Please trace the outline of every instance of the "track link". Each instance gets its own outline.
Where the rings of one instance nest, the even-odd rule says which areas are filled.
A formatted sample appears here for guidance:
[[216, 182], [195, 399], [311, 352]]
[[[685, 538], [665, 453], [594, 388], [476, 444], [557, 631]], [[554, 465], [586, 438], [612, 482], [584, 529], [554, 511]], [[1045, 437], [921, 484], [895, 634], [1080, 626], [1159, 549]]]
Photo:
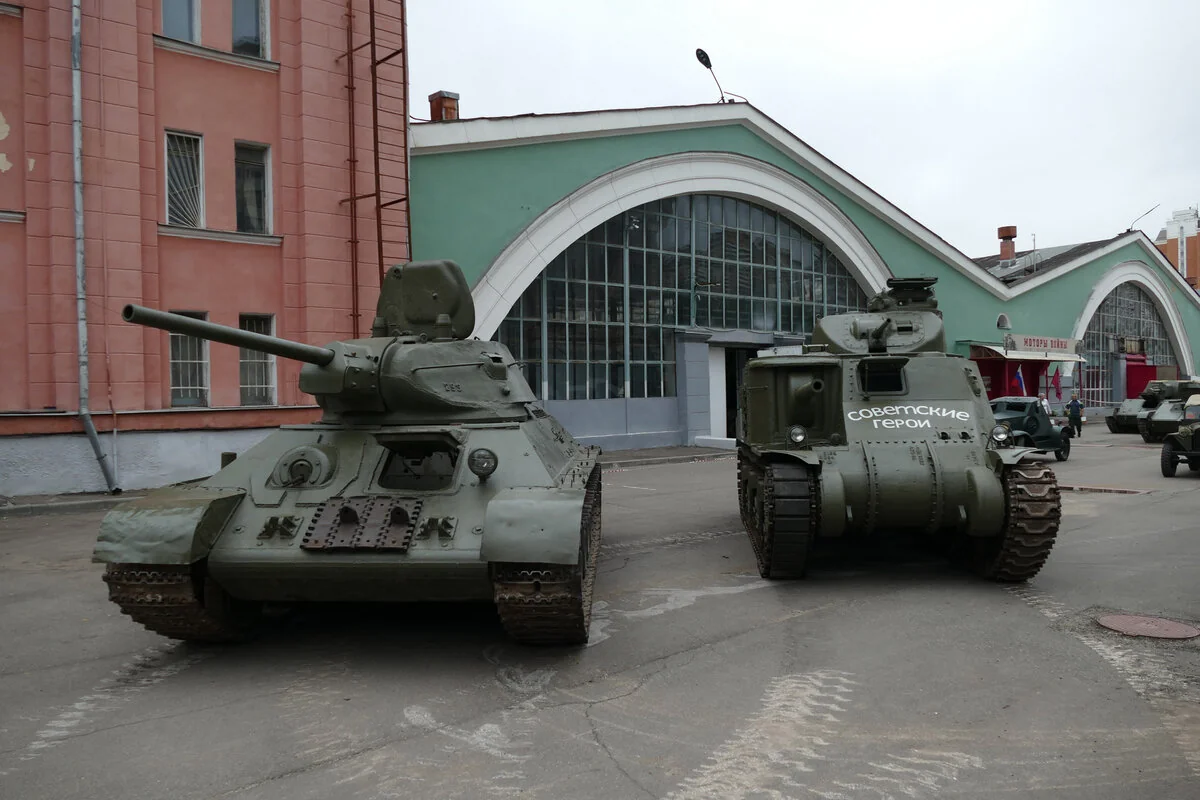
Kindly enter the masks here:
[[[149, 630], [166, 637], [185, 641], [224, 642], [244, 641], [252, 636], [249, 628], [205, 606], [203, 595], [196, 588], [199, 579], [191, 565], [108, 564], [103, 579], [108, 586], [110, 600], [118, 605], [121, 611]], [[224, 593], [210, 583], [207, 587], [211, 600]]]
[[1044, 565], [1054, 545], [1061, 520], [1061, 497], [1054, 472], [1047, 467], [1037, 464], [1024, 463], [1005, 468], [1002, 481], [1006, 502], [1005, 526], [1002, 534], [998, 537], [980, 542], [981, 550], [977, 568], [984, 577], [1005, 582], [1023, 582], [1035, 576]]
[[[755, 553], [760, 575], [769, 579], [804, 578], [818, 523], [818, 492], [816, 476], [803, 464], [775, 463], [759, 464], [739, 455], [739, 504], [743, 522]], [[750, 496], [751, 484], [761, 487], [762, 501]]]
[[597, 563], [601, 541], [602, 467], [597, 463], [589, 475], [586, 486], [580, 528], [580, 564], [572, 565], [497, 563], [492, 565], [494, 600], [502, 625], [510, 637], [523, 644], [540, 645], [579, 645], [588, 642]]

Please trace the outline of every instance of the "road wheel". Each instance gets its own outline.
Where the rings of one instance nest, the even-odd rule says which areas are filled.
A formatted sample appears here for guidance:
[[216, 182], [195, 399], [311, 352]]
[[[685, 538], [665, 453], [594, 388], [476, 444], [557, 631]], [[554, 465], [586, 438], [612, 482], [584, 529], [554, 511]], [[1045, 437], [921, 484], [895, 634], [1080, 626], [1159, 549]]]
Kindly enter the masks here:
[[1059, 461], [1065, 461], [1069, 458], [1071, 447], [1071, 439], [1068, 437], [1063, 437], [1061, 441], [1063, 446], [1055, 452], [1055, 458]]
[[1168, 440], [1164, 443], [1161, 453], [1160, 460], [1161, 473], [1165, 477], [1174, 477], [1177, 469], [1177, 462], [1176, 457], [1173, 452], [1174, 448], [1172, 441]]

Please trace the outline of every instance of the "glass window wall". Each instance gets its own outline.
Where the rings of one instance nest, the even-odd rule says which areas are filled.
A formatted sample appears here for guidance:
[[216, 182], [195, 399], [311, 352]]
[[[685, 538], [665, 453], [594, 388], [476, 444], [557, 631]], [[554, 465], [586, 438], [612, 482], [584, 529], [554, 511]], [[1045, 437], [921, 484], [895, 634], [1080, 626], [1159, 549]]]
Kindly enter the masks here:
[[1080, 399], [1087, 405], [1107, 405], [1114, 402], [1112, 369], [1116, 354], [1123, 352], [1138, 352], [1147, 356], [1147, 363], [1156, 366], [1176, 366], [1178, 362], [1164, 324], [1152, 299], [1143, 289], [1131, 282], [1119, 286], [1105, 298], [1091, 319], [1080, 347], [1080, 355], [1088, 362], [1080, 366]]
[[740, 199], [711, 195], [684, 195], [645, 204], [606, 221], [559, 254], [512, 308], [495, 336], [526, 364], [526, 376], [538, 397], [551, 400], [676, 396], [675, 328], [730, 329], [808, 335], [820, 316], [865, 308], [867, 297], [839, 259], [815, 235], [778, 213]]

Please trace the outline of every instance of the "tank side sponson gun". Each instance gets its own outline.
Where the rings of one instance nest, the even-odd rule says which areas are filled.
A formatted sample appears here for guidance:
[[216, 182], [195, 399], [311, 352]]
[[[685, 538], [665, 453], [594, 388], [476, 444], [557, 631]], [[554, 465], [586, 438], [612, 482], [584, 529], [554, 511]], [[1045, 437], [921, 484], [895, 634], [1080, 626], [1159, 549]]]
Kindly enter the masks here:
[[314, 346], [234, 328], [174, 313], [128, 304], [123, 309], [122, 318], [127, 322], [153, 327], [175, 333], [192, 336], [300, 361], [318, 366], [326, 366], [334, 360], [336, 353], [332, 349]]

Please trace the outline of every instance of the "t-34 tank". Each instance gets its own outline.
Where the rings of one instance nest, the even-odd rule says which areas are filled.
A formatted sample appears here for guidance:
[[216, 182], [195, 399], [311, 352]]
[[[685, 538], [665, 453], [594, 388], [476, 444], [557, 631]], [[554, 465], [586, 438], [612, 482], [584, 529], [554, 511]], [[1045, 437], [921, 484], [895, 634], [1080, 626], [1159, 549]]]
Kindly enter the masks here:
[[1162, 442], [1165, 436], [1177, 431], [1182, 421], [1185, 401], [1191, 395], [1200, 391], [1200, 381], [1190, 380], [1162, 380], [1163, 388], [1160, 401], [1151, 409], [1142, 411], [1137, 414], [1137, 429], [1146, 443]]
[[873, 537], [912, 532], [945, 540], [983, 576], [1000, 581], [1025, 581], [1040, 570], [1054, 545], [1062, 513], [1057, 479], [1046, 465], [1021, 460], [1033, 449], [1012, 447], [1006, 427], [996, 426], [976, 364], [965, 357], [945, 353], [943, 321], [932, 291], [936, 278], [888, 279], [888, 290], [871, 299], [867, 312], [828, 316], [818, 321], [809, 345], [768, 349], [746, 364], [740, 395], [738, 454], [740, 511], [764, 578], [803, 577], [811, 548], [818, 537]]
[[1153, 410], [1160, 402], [1166, 389], [1167, 380], [1151, 380], [1136, 398], [1127, 399], [1110, 415], [1106, 419], [1106, 424], [1109, 430], [1114, 433], [1139, 433], [1137, 421], [1140, 412]]
[[299, 376], [300, 389], [314, 396], [324, 413], [318, 423], [283, 426], [205, 480], [162, 488], [112, 510], [102, 522], [94, 558], [105, 563], [110, 599], [136, 621], [165, 636], [188, 640], [231, 640], [247, 637], [264, 603], [491, 600], [509, 636], [530, 644], [580, 644], [587, 641], [601, 528], [601, 471], [598, 448], [579, 445], [539, 404], [509, 351], [501, 343], [470, 339], [476, 310], [460, 267], [447, 260], [394, 266], [386, 273], [370, 337], [315, 347], [131, 305], [124, 308], [124, 320], [307, 362]]

